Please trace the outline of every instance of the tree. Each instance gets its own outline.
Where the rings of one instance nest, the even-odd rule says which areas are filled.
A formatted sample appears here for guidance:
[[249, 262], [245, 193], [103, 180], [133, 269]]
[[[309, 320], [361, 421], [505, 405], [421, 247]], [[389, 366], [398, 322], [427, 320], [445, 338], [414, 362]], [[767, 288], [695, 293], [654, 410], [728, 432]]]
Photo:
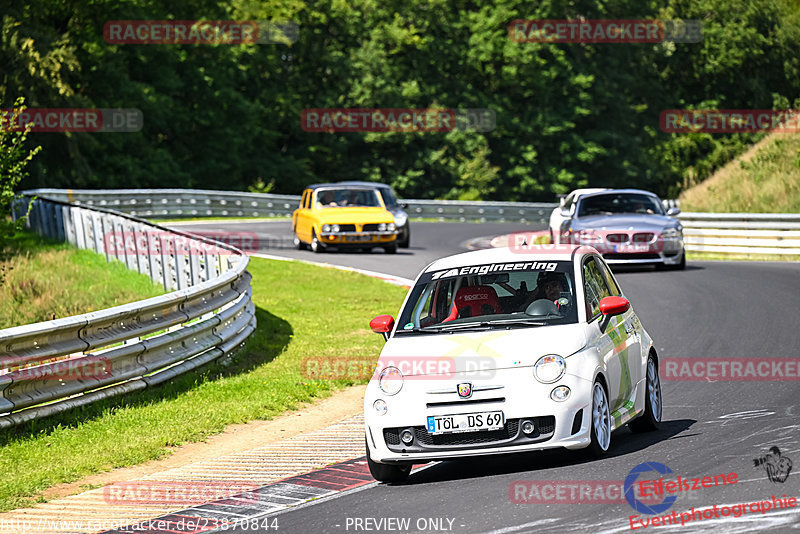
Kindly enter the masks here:
[[25, 129], [21, 130], [16, 127], [20, 114], [24, 112], [24, 98], [18, 98], [15, 103], [13, 109], [6, 113], [0, 109], [0, 259], [4, 251], [6, 242], [20, 230], [27, 216], [18, 218], [13, 222], [10, 217], [15, 195], [14, 189], [27, 174], [26, 166], [41, 149], [40, 145], [28, 151], [24, 145], [31, 125], [26, 125]]

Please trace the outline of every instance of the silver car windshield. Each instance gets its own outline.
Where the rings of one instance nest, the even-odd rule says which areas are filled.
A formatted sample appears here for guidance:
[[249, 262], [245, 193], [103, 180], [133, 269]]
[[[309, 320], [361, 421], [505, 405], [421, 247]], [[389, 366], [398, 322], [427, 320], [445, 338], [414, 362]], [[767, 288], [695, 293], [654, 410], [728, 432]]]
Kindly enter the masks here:
[[593, 195], [580, 200], [578, 211], [578, 217], [597, 215], [630, 214], [648, 214], [663, 215], [664, 211], [663, 207], [658, 199], [648, 195], [633, 193], [615, 193], [611, 194]]
[[577, 322], [576, 294], [571, 262], [521, 262], [510, 264], [493, 264], [452, 269], [438, 278], [435, 273], [426, 273], [412, 290], [408, 300], [400, 315], [397, 333], [411, 333], [434, 332], [473, 328], [489, 329], [573, 323]]

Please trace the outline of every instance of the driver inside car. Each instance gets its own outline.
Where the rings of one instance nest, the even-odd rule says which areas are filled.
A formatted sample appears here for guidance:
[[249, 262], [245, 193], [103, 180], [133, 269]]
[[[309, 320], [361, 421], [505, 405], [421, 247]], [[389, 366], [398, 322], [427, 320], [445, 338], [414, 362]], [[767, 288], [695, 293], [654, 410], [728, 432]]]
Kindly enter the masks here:
[[559, 305], [559, 301], [562, 292], [567, 291], [566, 279], [564, 273], [544, 272], [539, 275], [537, 279], [537, 287], [529, 297], [526, 302], [526, 306], [538, 300], [545, 299]]

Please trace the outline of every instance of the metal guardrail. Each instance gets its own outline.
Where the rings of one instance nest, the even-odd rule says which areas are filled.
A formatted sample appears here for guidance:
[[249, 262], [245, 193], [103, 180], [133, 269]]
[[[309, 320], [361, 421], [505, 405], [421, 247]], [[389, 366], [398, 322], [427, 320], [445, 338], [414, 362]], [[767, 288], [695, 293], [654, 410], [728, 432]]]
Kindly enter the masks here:
[[[43, 195], [79, 205], [106, 207], [137, 216], [161, 219], [173, 219], [200, 217], [271, 217], [290, 216], [299, 204], [301, 196], [189, 189], [72, 190], [39, 189], [25, 193]], [[520, 222], [524, 223], [547, 222], [555, 203], [485, 202], [405, 199], [401, 201], [409, 206], [405, 209], [411, 217], [436, 219], [442, 221]]]
[[[244, 342], [256, 326], [247, 256], [236, 248], [204, 238], [158, 226], [138, 218], [111, 210], [77, 206], [45, 197], [44, 192], [37, 192], [39, 199], [35, 200], [26, 225], [40, 234], [104, 254], [109, 261], [123, 261], [127, 267], [147, 275], [172, 293], [91, 313], [0, 330], [0, 428], [8, 427], [102, 399], [155, 385], [230, 353]], [[27, 206], [27, 199], [15, 204], [15, 216]]]
[[[265, 217], [290, 216], [299, 203], [300, 196], [185, 189], [117, 190], [63, 190], [41, 189], [27, 193], [49, 196], [82, 205], [109, 207], [137, 216], [168, 219], [199, 217]], [[756, 253], [794, 255], [800, 253], [797, 243], [798, 235], [791, 232], [800, 229], [800, 215], [786, 214], [756, 214], [682, 213], [679, 217], [685, 228], [687, 251], [752, 254]], [[515, 222], [525, 224], [546, 224], [557, 203], [483, 202], [404, 199], [409, 216], [446, 221]], [[680, 207], [678, 200], [663, 200], [665, 208]]]
[[687, 251], [708, 252], [726, 254], [800, 255], [800, 214], [691, 213], [687, 211], [679, 216], [684, 229], [684, 239]]

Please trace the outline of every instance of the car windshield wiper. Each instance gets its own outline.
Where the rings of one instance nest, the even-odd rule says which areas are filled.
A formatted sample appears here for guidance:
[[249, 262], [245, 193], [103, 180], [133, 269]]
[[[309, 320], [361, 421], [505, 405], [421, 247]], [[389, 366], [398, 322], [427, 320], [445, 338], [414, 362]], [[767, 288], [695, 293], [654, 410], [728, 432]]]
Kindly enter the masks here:
[[490, 321], [485, 324], [496, 325], [514, 325], [516, 324], [528, 326], [546, 326], [549, 324], [541, 321], [536, 321], [529, 319], [509, 319], [507, 320], [498, 320]]
[[434, 325], [417, 329], [413, 330], [427, 333], [436, 332], [443, 332], [459, 330], [476, 329], [489, 329], [491, 326], [490, 322], [482, 321], [484, 322], [477, 322], [461, 323], [446, 325]]

